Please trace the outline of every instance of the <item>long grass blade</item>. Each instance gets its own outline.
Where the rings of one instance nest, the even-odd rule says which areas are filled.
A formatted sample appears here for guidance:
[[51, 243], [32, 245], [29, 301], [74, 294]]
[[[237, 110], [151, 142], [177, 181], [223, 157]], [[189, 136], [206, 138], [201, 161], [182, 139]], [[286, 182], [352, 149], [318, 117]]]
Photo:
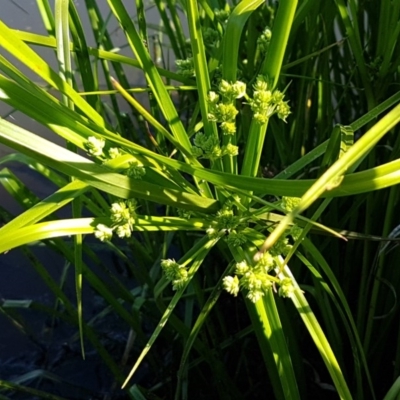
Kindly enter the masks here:
[[217, 243], [219, 238], [211, 240], [206, 236], [195, 245], [194, 253], [191, 259], [186, 261], [192, 264], [188, 272], [188, 280], [182, 287], [177, 290], [167, 309], [161, 319], [148, 342], [133, 366], [124, 383], [123, 388], [127, 385], [146, 355], [150, 350], [155, 341], [171, 315], [176, 305], [186, 289], [194, 275], [203, 262], [205, 257], [213, 246]]
[[340, 185], [346, 171], [352, 167], [354, 163], [363, 158], [380, 139], [400, 121], [400, 105], [398, 105], [376, 124], [349, 149], [346, 154], [333, 164], [312, 186], [303, 196], [299, 206], [284, 219], [272, 233], [268, 238], [260, 250], [260, 253], [265, 251], [272, 246], [284, 231], [290, 222], [299, 214], [307, 208], [319, 197], [326, 191], [328, 191]]

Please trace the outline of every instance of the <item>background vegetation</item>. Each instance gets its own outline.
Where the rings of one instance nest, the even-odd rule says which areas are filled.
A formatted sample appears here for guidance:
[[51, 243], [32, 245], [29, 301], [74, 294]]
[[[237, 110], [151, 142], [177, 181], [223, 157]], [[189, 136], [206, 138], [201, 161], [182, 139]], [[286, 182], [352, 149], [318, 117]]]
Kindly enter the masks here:
[[[321, 398], [396, 399], [400, 394], [399, 308], [397, 299], [400, 283], [398, 264], [400, 154], [399, 123], [400, 3], [395, 1], [243, 0], [234, 4], [210, 0], [136, 2], [136, 15], [130, 15], [121, 0], [108, 0], [109, 14], [102, 15], [95, 0], [84, 0], [92, 32], [85, 30], [73, 1], [36, 0], [47, 35], [17, 30], [0, 21], [0, 99], [55, 133], [47, 140], [6, 118], [0, 119], [0, 142], [17, 152], [1, 159], [0, 183], [26, 211], [16, 216], [2, 206], [0, 254], [19, 247], [46, 285], [54, 303], [26, 300], [23, 293], [0, 302], [0, 311], [37, 345], [43, 358], [22, 375], [9, 366], [0, 382], [1, 398], [133, 398], [190, 398], [253, 399], [268, 396], [278, 399]], [[55, 190], [43, 199], [12, 170], [22, 163], [47, 180]], [[95, 360], [103, 378], [95, 387], [75, 374], [88, 368], [76, 355]], [[57, 275], [48, 269], [38, 252], [44, 244], [49, 254], [60, 254], [65, 262]], [[117, 19], [131, 54], [127, 56], [113, 45], [109, 24]], [[45, 333], [31, 328], [28, 314], [47, 316]], [[50, 336], [64, 335], [62, 353], [50, 352]], [[43, 47], [53, 51], [57, 67], [37, 53]], [[132, 87], [130, 80], [140, 72], [146, 83], [141, 87]], [[147, 23], [148, 12], [158, 10], [159, 25]], [[75, 293], [68, 291], [68, 279], [73, 274]], [[129, 104], [129, 112], [122, 112], [121, 98]], [[59, 325], [73, 327], [60, 332]]]

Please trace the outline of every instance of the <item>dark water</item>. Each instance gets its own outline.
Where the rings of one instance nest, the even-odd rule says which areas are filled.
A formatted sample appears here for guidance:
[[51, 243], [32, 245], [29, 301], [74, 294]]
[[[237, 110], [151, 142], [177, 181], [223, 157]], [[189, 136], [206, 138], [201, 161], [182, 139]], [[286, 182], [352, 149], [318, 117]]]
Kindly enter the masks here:
[[[118, 387], [113, 384], [112, 377], [102, 364], [93, 348], [87, 346], [86, 362], [82, 360], [76, 326], [72, 326], [39, 310], [33, 309], [32, 304], [38, 304], [54, 308], [56, 299], [20, 249], [14, 249], [0, 256], [0, 304], [7, 306], [6, 310], [8, 315], [0, 310], [0, 379], [12, 380], [20, 378], [21, 385], [30, 381], [24, 379], [24, 374], [30, 374], [34, 382], [41, 382], [40, 388], [74, 399], [93, 398], [105, 398], [104, 393], [114, 393], [110, 398], [118, 398]], [[9, 27], [46, 35], [37, 7], [36, 1], [2, 0], [0, 17]], [[59, 282], [65, 273], [64, 293], [75, 303], [74, 267], [68, 264], [63, 257], [42, 244], [34, 244], [28, 247], [46, 269], [52, 278]], [[101, 339], [115, 347], [115, 357], [121, 356], [129, 333], [127, 326], [110, 313], [97, 328]], [[54, 191], [55, 187], [45, 179], [23, 165], [15, 163], [0, 165], [0, 171], [4, 166], [8, 167], [42, 199]], [[0, 116], [20, 126], [54, 142], [64, 146], [64, 142], [38, 123], [0, 102]], [[97, 296], [85, 281], [83, 290], [84, 318], [88, 320], [106, 307], [101, 298]], [[23, 210], [0, 184], [0, 206], [13, 215], [19, 215]], [[118, 28], [117, 21], [111, 18], [109, 25], [114, 45], [124, 47], [127, 40]], [[96, 248], [96, 252], [112, 270], [115, 266], [115, 261], [107, 250]], [[87, 31], [89, 27], [84, 1], [74, 1]], [[57, 65], [53, 50], [37, 48], [38, 54]], [[143, 79], [138, 72], [130, 69], [127, 74], [133, 85]], [[98, 5], [106, 19], [109, 8], [106, 0], [97, 0]], [[38, 79], [16, 60], [14, 64], [34, 80]], [[0, 144], [0, 159], [14, 151]], [[46, 375], [49, 372], [63, 378], [65, 382], [56, 382]], [[151, 11], [148, 16], [153, 24], [159, 24], [155, 12]], [[132, 16], [134, 15], [134, 1], [125, 1]], [[59, 216], [66, 218], [71, 215], [67, 207]], [[126, 47], [120, 51], [131, 57], [131, 51]], [[94, 43], [93, 37], [88, 33], [89, 46]], [[121, 99], [122, 111], [129, 109]], [[126, 278], [127, 288], [135, 283]], [[29, 310], [20, 307], [30, 304]]]

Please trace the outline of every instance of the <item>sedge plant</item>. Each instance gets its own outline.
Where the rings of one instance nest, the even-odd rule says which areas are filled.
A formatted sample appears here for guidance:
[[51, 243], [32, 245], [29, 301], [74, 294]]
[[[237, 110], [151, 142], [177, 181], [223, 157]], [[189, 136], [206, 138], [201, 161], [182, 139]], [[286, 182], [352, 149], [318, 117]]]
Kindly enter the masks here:
[[[122, 0], [108, 0], [109, 15], [103, 16], [95, 0], [84, 1], [95, 42], [91, 45], [74, 1], [55, 0], [54, 12], [48, 0], [36, 0], [48, 35], [16, 30], [0, 20], [0, 97], [3, 102], [33, 119], [65, 141], [64, 147], [4, 118], [0, 120], [0, 142], [18, 152], [1, 160], [2, 165], [13, 161], [29, 166], [57, 186], [47, 198], [37, 198], [9, 168], [3, 167], [0, 182], [26, 209], [0, 228], [0, 254], [19, 247], [33, 260], [30, 243], [43, 243], [74, 266], [76, 296], [70, 299], [39, 261], [31, 263], [62, 305], [43, 311], [76, 324], [82, 357], [93, 347], [114, 378], [114, 388], [121, 388], [128, 398], [198, 398], [195, 393], [217, 393], [220, 399], [256, 398], [263, 392], [277, 399], [323, 398], [329, 392], [342, 399], [393, 398], [397, 395], [400, 357], [394, 350], [399, 335], [397, 297], [400, 274], [391, 267], [397, 251], [400, 170], [398, 128], [400, 113], [398, 86], [399, 22], [400, 6], [387, 1], [376, 2], [292, 0], [271, 1], [243, 0], [234, 4], [209, 1], [154, 1], [161, 23], [157, 28], [147, 22], [147, 4], [136, 0], [136, 17], [129, 14]], [[99, 316], [87, 321], [82, 289], [88, 283], [126, 327], [126, 346], [119, 358], [107, 347], [96, 329]], [[93, 239], [127, 265], [136, 282], [132, 286], [93, 253]], [[114, 20], [125, 37], [129, 55], [123, 55], [112, 43], [109, 22]], [[113, 283], [105, 282], [87, 264], [88, 256], [109, 273]], [[34, 389], [12, 381], [0, 381], [3, 390], [25, 391]], [[38, 45], [54, 52], [57, 68], [37, 54]], [[143, 75], [146, 86], [132, 88], [129, 77], [133, 70]], [[154, 379], [138, 380], [137, 373], [152, 367]], [[34, 74], [34, 79], [13, 65], [15, 58]], [[71, 203], [70, 218], [59, 218], [56, 213]], [[387, 377], [382, 385], [378, 375], [383, 362]], [[10, 315], [11, 303], [3, 302], [1, 312]], [[130, 112], [121, 112], [121, 98], [127, 103]], [[138, 98], [139, 91], [147, 96], [146, 104]], [[50, 395], [35, 389], [36, 397]], [[377, 320], [384, 321], [378, 333]], [[171, 363], [173, 372], [164, 376]]]

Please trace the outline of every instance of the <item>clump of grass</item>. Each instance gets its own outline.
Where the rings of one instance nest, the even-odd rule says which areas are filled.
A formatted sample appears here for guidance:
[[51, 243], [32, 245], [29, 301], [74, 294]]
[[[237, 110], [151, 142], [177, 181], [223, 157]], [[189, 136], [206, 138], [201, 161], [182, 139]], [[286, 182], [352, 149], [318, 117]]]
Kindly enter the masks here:
[[[78, 326], [82, 354], [94, 347], [116, 381], [132, 399], [149, 396], [192, 398], [200, 387], [203, 394], [218, 392], [219, 398], [253, 398], [267, 392], [278, 399], [324, 397], [327, 387], [342, 398], [392, 398], [400, 362], [384, 344], [398, 336], [394, 323], [398, 317], [396, 284], [400, 280], [397, 270], [388, 267], [396, 257], [399, 153], [397, 129], [400, 95], [394, 83], [398, 77], [398, 19], [400, 8], [386, 1], [362, 4], [285, 0], [278, 3], [249, 0], [215, 9], [211, 2], [154, 2], [178, 67], [160, 68], [160, 53], [151, 49], [145, 4], [138, 0], [136, 24], [120, 0], [108, 1], [110, 15], [105, 18], [94, 1], [85, 1], [97, 46], [89, 47], [79, 14], [72, 2], [56, 0], [54, 16], [47, 0], [37, 1], [48, 35], [42, 36], [15, 30], [0, 21], [1, 47], [35, 73], [52, 91], [43, 88], [12, 65], [4, 53], [0, 58], [1, 100], [47, 127], [67, 142], [64, 148], [4, 119], [0, 120], [0, 142], [20, 152], [13, 159], [32, 167], [59, 187], [47, 199], [35, 199], [9, 170], [3, 170], [2, 184], [27, 210], [0, 229], [0, 253], [38, 240], [62, 254], [75, 268], [76, 306], [40, 263], [32, 263], [63, 306], [62, 315]], [[87, 281], [127, 327], [126, 348], [118, 357], [102, 342], [94, 322], [85, 320], [81, 286]], [[89, 235], [96, 237], [125, 264], [137, 283], [136, 288], [95, 255], [88, 240]], [[134, 57], [120, 55], [113, 45], [106, 18], [118, 20]], [[53, 69], [34, 49], [38, 45], [56, 50], [58, 69]], [[127, 77], [132, 67], [144, 74], [146, 88], [131, 88]], [[111, 283], [105, 282], [87, 266], [86, 254], [111, 276]], [[146, 356], [152, 372], [147, 380], [135, 381], [135, 375]], [[71, 203], [71, 218], [59, 219], [53, 213]], [[147, 92], [150, 106], [146, 109], [133, 94], [139, 90]], [[122, 96], [131, 108], [129, 115], [121, 111], [117, 97]], [[187, 116], [171, 97], [171, 90], [179, 94]], [[384, 364], [386, 379], [382, 382], [375, 366]], [[104, 73], [107, 90], [100, 90], [99, 69]], [[2, 382], [1, 387], [22, 390], [18, 385]], [[187, 22], [189, 41], [183, 34]], [[259, 346], [255, 351], [253, 335]]]

